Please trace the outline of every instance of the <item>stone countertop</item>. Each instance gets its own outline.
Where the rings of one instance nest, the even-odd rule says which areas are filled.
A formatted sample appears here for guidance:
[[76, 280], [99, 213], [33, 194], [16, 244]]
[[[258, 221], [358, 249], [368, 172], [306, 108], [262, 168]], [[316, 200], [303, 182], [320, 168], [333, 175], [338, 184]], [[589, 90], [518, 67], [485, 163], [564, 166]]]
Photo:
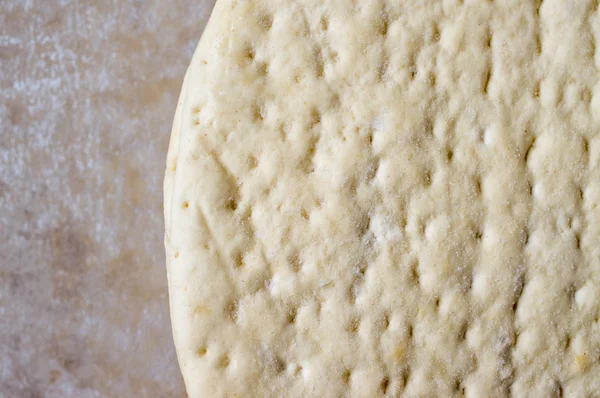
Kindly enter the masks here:
[[163, 247], [162, 180], [170, 128], [183, 75], [215, 0], [88, 0], [4, 0], [0, 2], [0, 210], [0, 397], [185, 397], [171, 336]]

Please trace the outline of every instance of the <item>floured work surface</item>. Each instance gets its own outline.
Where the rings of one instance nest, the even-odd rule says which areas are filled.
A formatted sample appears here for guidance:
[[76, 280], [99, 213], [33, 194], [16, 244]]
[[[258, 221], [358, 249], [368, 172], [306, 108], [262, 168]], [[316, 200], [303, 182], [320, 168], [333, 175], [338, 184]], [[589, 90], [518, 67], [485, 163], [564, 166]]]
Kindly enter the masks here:
[[171, 141], [165, 185], [168, 265], [175, 341], [189, 396], [286, 396], [290, 397], [391, 396], [595, 396], [600, 390], [600, 206], [600, 50], [600, 19], [597, 1], [312, 1], [219, 1], [187, 75]]

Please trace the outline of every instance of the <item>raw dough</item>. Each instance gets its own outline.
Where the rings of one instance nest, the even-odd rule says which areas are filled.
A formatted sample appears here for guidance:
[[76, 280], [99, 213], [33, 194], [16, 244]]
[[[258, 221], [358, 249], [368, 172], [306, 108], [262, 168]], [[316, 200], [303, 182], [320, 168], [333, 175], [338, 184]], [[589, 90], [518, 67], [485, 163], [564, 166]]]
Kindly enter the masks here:
[[430, 0], [383, 1], [351, 0], [246, 1], [219, 0], [186, 76], [169, 150], [165, 187], [166, 242], [174, 339], [190, 397], [316, 397], [435, 396], [502, 397], [597, 396], [600, 386], [600, 136], [600, 19], [597, 1], [548, 0], [544, 1]]

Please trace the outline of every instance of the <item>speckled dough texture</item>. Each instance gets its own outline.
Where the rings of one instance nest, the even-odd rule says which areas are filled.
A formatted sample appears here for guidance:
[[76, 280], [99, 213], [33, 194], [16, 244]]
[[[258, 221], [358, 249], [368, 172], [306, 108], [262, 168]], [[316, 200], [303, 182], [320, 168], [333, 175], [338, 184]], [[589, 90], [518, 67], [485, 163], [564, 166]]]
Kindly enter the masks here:
[[171, 139], [165, 183], [166, 244], [174, 338], [184, 379], [190, 397], [439, 397], [594, 397], [600, 392], [600, 84], [600, 18], [597, 1], [544, 1], [422, 0], [388, 1], [344, 0], [252, 1], [219, 0], [187, 73]]

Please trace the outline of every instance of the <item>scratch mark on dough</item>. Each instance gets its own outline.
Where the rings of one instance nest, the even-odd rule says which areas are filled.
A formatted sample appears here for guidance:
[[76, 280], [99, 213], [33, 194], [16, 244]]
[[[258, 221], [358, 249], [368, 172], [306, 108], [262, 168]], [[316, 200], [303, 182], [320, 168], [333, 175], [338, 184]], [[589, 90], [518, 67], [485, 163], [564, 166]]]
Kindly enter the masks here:
[[[218, 260], [220, 264], [225, 265], [222, 267], [224, 270], [227, 278], [230, 285], [234, 290], [237, 296], [239, 293], [238, 285], [234, 282], [236, 278], [232, 275], [232, 269], [235, 268], [235, 264], [233, 262], [229, 263], [225, 258], [220, 248], [222, 247], [221, 243], [217, 238], [211, 227], [205, 212], [202, 206], [198, 205], [199, 218], [201, 223], [208, 233], [209, 235], [209, 239], [213, 241]], [[231, 269], [230, 268], [226, 265], [231, 265]]]

